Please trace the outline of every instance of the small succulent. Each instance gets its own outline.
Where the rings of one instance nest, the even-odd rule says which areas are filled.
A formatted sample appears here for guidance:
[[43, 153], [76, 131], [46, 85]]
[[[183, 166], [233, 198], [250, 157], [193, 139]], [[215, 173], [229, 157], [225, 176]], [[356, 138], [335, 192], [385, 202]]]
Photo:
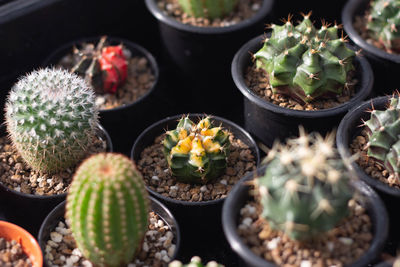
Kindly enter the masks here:
[[375, 159], [385, 167], [391, 175], [400, 180], [400, 112], [400, 105], [398, 97], [395, 96], [390, 99], [390, 103], [386, 110], [378, 110], [372, 109], [370, 119], [364, 122], [365, 128], [367, 129], [367, 133], [369, 137], [369, 141], [367, 144], [368, 150], [367, 155]]
[[268, 163], [265, 174], [254, 180], [257, 194], [263, 208], [262, 217], [266, 219], [271, 227], [285, 232], [291, 239], [304, 240], [331, 229], [348, 213], [348, 202], [353, 196], [352, 189], [350, 185], [350, 175], [334, 147], [334, 135], [330, 134], [325, 139], [318, 134], [306, 135], [301, 127], [300, 137], [288, 140], [286, 145], [276, 143], [266, 158]]
[[371, 6], [369, 12], [367, 16], [367, 22], [366, 26], [370, 36], [380, 42], [388, 51], [393, 52], [400, 53], [400, 0], [372, 0], [370, 4]]
[[206, 264], [207, 265], [202, 264], [201, 259], [201, 258], [197, 256], [193, 256], [195, 257], [192, 257], [190, 263], [188, 264], [181, 264], [183, 263], [177, 260], [174, 261], [169, 264], [168, 267], [224, 267], [224, 265], [222, 265], [214, 261], [211, 261]]
[[228, 14], [233, 11], [239, 1], [237, 0], [183, 0], [178, 0], [178, 2], [185, 13], [191, 16], [196, 17], [202, 17], [210, 19], [220, 18]]
[[342, 94], [343, 89], [347, 87], [347, 81], [350, 71], [354, 69], [353, 62], [356, 53], [352, 50], [346, 47], [347, 38], [338, 35], [339, 25], [330, 26], [328, 23], [324, 23], [320, 29], [315, 28], [310, 18], [311, 13], [305, 15], [302, 21], [296, 27], [292, 24], [290, 15], [285, 24], [280, 26], [273, 24], [269, 26], [272, 30], [270, 38], [265, 39], [263, 47], [258, 52], [253, 55], [256, 60], [256, 67], [261, 68], [265, 71], [269, 78], [269, 82], [273, 92], [287, 95], [301, 103], [308, 102], [320, 97], [329, 97]]
[[125, 57], [122, 44], [117, 46], [112, 46], [106, 45], [106, 36], [103, 36], [98, 43], [97, 46], [90, 44], [85, 45], [81, 50], [74, 49], [74, 61], [77, 62], [70, 71], [85, 78], [86, 81], [93, 86], [96, 92], [100, 94], [109, 93], [115, 93], [120, 86], [123, 85], [127, 77], [128, 62]]
[[32, 169], [44, 173], [54, 173], [75, 165], [88, 154], [88, 148], [92, 145], [98, 124], [98, 112], [95, 106], [93, 90], [89, 87], [83, 79], [64, 70], [50, 69], [40, 69], [23, 77], [12, 87], [5, 105], [7, 130], [14, 146], [23, 159]]
[[115, 267], [127, 264], [133, 259], [143, 239], [148, 226], [149, 201], [147, 192], [141, 175], [132, 161], [125, 156], [113, 153], [101, 153], [92, 156], [84, 161], [75, 173], [67, 198], [66, 217], [70, 224], [73, 236], [79, 249], [85, 257], [97, 266], [104, 266]]
[[198, 124], [194, 124], [188, 117], [182, 117], [179, 122], [176, 129], [166, 132], [166, 136], [163, 141], [164, 149], [164, 154], [173, 175], [179, 180], [183, 182], [196, 183], [205, 183], [220, 176], [224, 172], [226, 168], [230, 144], [228, 132], [221, 127], [213, 127], [212, 123], [209, 117], [202, 118]]

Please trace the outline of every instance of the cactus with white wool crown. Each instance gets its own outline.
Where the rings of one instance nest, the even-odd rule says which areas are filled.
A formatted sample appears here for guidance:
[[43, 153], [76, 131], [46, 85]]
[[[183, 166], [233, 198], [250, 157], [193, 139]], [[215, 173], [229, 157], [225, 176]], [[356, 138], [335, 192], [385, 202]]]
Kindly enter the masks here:
[[123, 155], [112, 153], [101, 153], [92, 156], [84, 161], [75, 173], [67, 198], [66, 211], [66, 218], [70, 223], [72, 234], [79, 249], [85, 257], [97, 266], [105, 266], [116, 267], [131, 262], [141, 245], [148, 226], [149, 200], [142, 176], [132, 161]]
[[364, 122], [364, 125], [367, 131], [367, 135], [369, 136], [369, 141], [367, 144], [368, 150], [367, 154], [378, 161], [383, 166], [387, 169], [390, 174], [397, 179], [400, 179], [400, 112], [400, 104], [398, 96], [394, 96], [390, 99], [390, 103], [386, 110], [378, 110], [372, 109], [370, 119]]
[[373, 0], [370, 4], [371, 6], [367, 18], [367, 22], [366, 27], [368, 31], [369, 35], [381, 43], [387, 50], [391, 52], [400, 53], [400, 0]]
[[306, 240], [318, 234], [332, 229], [348, 212], [348, 202], [353, 196], [350, 180], [350, 175], [334, 147], [334, 135], [331, 134], [324, 138], [317, 134], [305, 134], [304, 129], [300, 128], [300, 137], [288, 140], [286, 145], [276, 143], [267, 156], [267, 165], [265, 174], [253, 181], [263, 209], [261, 216], [266, 219], [271, 227], [285, 232], [291, 239], [300, 240]]
[[287, 95], [301, 103], [309, 102], [317, 98], [328, 97], [334, 97], [341, 94], [348, 85], [349, 72], [354, 69], [353, 60], [356, 54], [354, 51], [346, 47], [347, 41], [343, 34], [339, 37], [339, 26], [335, 24], [331, 26], [327, 23], [323, 22], [320, 30], [315, 27], [310, 19], [311, 11], [308, 15], [303, 15], [303, 19], [296, 27], [292, 24], [290, 15], [286, 22], [281, 26], [273, 24], [269, 26], [272, 30], [270, 37], [265, 39], [263, 47], [258, 52], [253, 55], [256, 60], [256, 67], [264, 69], [267, 74], [272, 92]]
[[13, 145], [24, 160], [31, 168], [42, 173], [52, 173], [66, 169], [75, 165], [87, 155], [98, 127], [98, 112], [95, 106], [94, 93], [84, 80], [79, 77], [64, 70], [50, 69], [42, 69], [33, 72], [23, 77], [12, 87], [5, 105], [7, 130]]
[[229, 133], [221, 127], [213, 127], [211, 119], [208, 117], [201, 119], [198, 124], [194, 124], [188, 117], [182, 117], [179, 122], [176, 129], [166, 132], [166, 136], [163, 141], [164, 149], [164, 154], [173, 175], [180, 181], [190, 183], [205, 183], [220, 176], [226, 169], [230, 143], [229, 138]]
[[178, 2], [185, 13], [191, 16], [196, 17], [202, 17], [212, 19], [218, 18], [222, 18], [223, 16], [228, 14], [233, 11], [239, 1], [237, 0], [183, 0], [178, 0]]
[[168, 267], [224, 267], [224, 265], [220, 264], [215, 261], [211, 261], [206, 264], [207, 265], [202, 264], [201, 259], [201, 258], [197, 256], [193, 256], [195, 257], [192, 257], [190, 263], [186, 264], [181, 264], [183, 263], [177, 260], [174, 261], [169, 264]]

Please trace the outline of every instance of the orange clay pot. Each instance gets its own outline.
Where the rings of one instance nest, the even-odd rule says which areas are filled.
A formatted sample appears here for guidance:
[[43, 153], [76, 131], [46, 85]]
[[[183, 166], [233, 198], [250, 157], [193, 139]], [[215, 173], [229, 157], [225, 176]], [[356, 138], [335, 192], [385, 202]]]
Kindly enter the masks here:
[[34, 237], [28, 232], [22, 228], [14, 224], [4, 221], [0, 221], [0, 236], [8, 240], [16, 240], [21, 246], [26, 255], [30, 258], [33, 267], [43, 267], [43, 258], [41, 250], [38, 243]]

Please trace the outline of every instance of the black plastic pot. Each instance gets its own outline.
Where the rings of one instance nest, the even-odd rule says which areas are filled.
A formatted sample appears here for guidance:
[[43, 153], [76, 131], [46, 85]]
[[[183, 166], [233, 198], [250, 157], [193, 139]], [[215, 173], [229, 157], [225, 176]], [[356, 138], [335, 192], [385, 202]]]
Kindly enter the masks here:
[[[66, 193], [57, 195], [43, 196], [31, 194], [27, 194], [13, 190], [0, 183], [0, 193], [2, 202], [0, 206], [6, 220], [15, 223], [28, 230], [35, 237], [44, 218], [56, 205], [65, 200], [66, 196]], [[103, 140], [105, 140], [107, 144], [107, 152], [113, 152], [113, 146], [110, 138], [106, 130], [101, 125], [99, 128], [99, 134]], [[4, 123], [0, 125], [0, 136], [6, 136], [6, 128]]]
[[[213, 242], [221, 244], [223, 237], [221, 223], [221, 212], [224, 199], [198, 202], [193, 202], [177, 200], [164, 196], [146, 187], [151, 195], [159, 200], [167, 206], [176, 217], [182, 229], [183, 241], [183, 245], [182, 250], [190, 248], [194, 251], [195, 246], [203, 246], [203, 248], [209, 247]], [[136, 162], [139, 161], [141, 152], [147, 147], [153, 144], [156, 137], [164, 133], [166, 129], [171, 129], [176, 128], [177, 122], [183, 115], [175, 115], [177, 116], [168, 117], [151, 125], [136, 139], [131, 152], [131, 159]], [[237, 138], [247, 145], [248, 145], [252, 152], [258, 166], [260, 159], [259, 151], [255, 142], [247, 132], [239, 126], [232, 122], [217, 116], [210, 117], [217, 125], [220, 124], [227, 129]], [[204, 114], [189, 114], [189, 118], [194, 120]], [[223, 250], [223, 246], [219, 249]]]
[[[153, 86], [142, 96], [134, 102], [126, 105], [110, 109], [106, 109], [100, 110], [100, 122], [109, 133], [114, 143], [114, 150], [128, 155], [132, 145], [131, 141], [147, 126], [156, 119], [154, 109], [154, 93], [158, 85], [159, 77], [159, 68], [155, 59], [149, 51], [137, 44], [125, 39], [109, 36], [106, 41], [111, 45], [117, 45], [123, 43], [126, 48], [130, 50], [133, 56], [141, 56], [146, 58], [155, 78]], [[84, 38], [70, 42], [60, 47], [54, 51], [46, 58], [42, 64], [43, 67], [56, 65], [64, 56], [72, 52], [74, 46], [79, 48], [82, 43], [97, 43], [101, 37]]]
[[[66, 201], [64, 201], [57, 205], [47, 216], [44, 220], [40, 227], [38, 235], [38, 241], [43, 254], [45, 254], [46, 245], [48, 240], [50, 240], [50, 234], [56, 227], [60, 221], [64, 222], [65, 207]], [[150, 196], [151, 204], [151, 208], [170, 228], [174, 236], [174, 240], [176, 247], [173, 255], [171, 260], [175, 260], [179, 252], [181, 240], [180, 228], [172, 213], [161, 203], [157, 200], [151, 197]], [[45, 258], [44, 262], [44, 266], [47, 267], [51, 266]]]
[[[231, 247], [239, 256], [245, 264], [241, 266], [255, 267], [268, 266], [272, 267], [277, 265], [266, 261], [252, 252], [248, 246], [243, 242], [237, 231], [238, 219], [241, 209], [251, 197], [249, 194], [250, 186], [246, 182], [251, 180], [256, 176], [262, 175], [265, 171], [266, 167], [264, 166], [253, 173], [249, 174], [236, 185], [226, 200], [223, 207], [222, 217], [223, 229], [226, 236]], [[387, 212], [380, 198], [368, 185], [361, 181], [356, 181], [355, 186], [365, 201], [367, 211], [372, 221], [374, 236], [370, 248], [365, 252], [363, 256], [349, 266], [356, 267], [364, 267], [378, 259], [380, 253], [384, 246], [388, 233], [388, 225]]]
[[[365, 102], [354, 108], [344, 117], [340, 124], [337, 132], [336, 141], [339, 152], [343, 159], [348, 159], [351, 155], [349, 147], [355, 137], [360, 134], [362, 127], [362, 120], [367, 121], [370, 117], [369, 109], [370, 111], [373, 107], [378, 110], [384, 110], [390, 101], [389, 100], [391, 96], [382, 96]], [[393, 188], [371, 177], [367, 174], [364, 171], [355, 161], [351, 162], [351, 166], [357, 174], [358, 177], [376, 190], [384, 202], [389, 212], [390, 222], [390, 241], [393, 243], [390, 248], [394, 254], [400, 239], [400, 230], [398, 226], [400, 223], [400, 219], [398, 215], [398, 208], [400, 201], [400, 189]]]
[[374, 92], [381, 95], [394, 92], [393, 91], [399, 88], [399, 85], [397, 77], [400, 64], [400, 54], [391, 54], [368, 43], [362, 38], [353, 26], [356, 16], [364, 16], [365, 12], [369, 5], [370, 0], [348, 0], [342, 12], [342, 22], [345, 30], [349, 37], [356, 45], [362, 49], [362, 53], [367, 57], [372, 66], [374, 72], [375, 80]]
[[322, 133], [326, 133], [336, 127], [345, 113], [370, 95], [373, 84], [373, 75], [369, 64], [365, 58], [357, 56], [354, 61], [356, 69], [355, 77], [358, 81], [356, 88], [356, 94], [347, 102], [336, 107], [332, 108], [314, 111], [295, 110], [278, 106], [263, 99], [254, 93], [245, 83], [245, 72], [252, 62], [250, 53], [256, 53], [262, 46], [262, 41], [266, 36], [259, 36], [254, 38], [244, 45], [236, 54], [232, 63], [232, 75], [236, 86], [244, 96], [244, 121], [245, 129], [255, 136], [268, 146], [272, 146], [274, 140], [278, 138], [282, 140], [288, 137], [298, 135], [298, 126], [302, 124], [307, 131], [317, 131]]

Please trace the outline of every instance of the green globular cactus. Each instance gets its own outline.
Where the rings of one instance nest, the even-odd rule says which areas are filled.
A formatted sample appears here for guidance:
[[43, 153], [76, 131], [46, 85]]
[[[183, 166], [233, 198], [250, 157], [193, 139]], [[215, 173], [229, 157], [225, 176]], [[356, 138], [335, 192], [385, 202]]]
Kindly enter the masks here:
[[190, 183], [205, 183], [220, 176], [226, 169], [230, 143], [228, 132], [221, 127], [213, 127], [212, 123], [209, 117], [204, 118], [196, 125], [187, 117], [182, 117], [179, 122], [176, 129], [166, 132], [166, 136], [163, 141], [164, 149], [164, 154], [173, 175], [180, 181]]
[[206, 264], [207, 265], [202, 264], [201, 259], [201, 258], [197, 256], [193, 256], [195, 257], [192, 257], [190, 263], [188, 264], [183, 264], [180, 261], [176, 260], [170, 263], [169, 263], [168, 267], [223, 267], [225, 266], [214, 261], [211, 261]]
[[400, 0], [373, 0], [367, 17], [367, 22], [366, 26], [370, 36], [380, 42], [388, 51], [393, 52], [400, 53]]
[[380, 163], [388, 170], [390, 174], [399, 179], [400, 169], [400, 128], [400, 105], [398, 97], [392, 97], [389, 105], [386, 110], [378, 110], [372, 109], [370, 119], [364, 122], [369, 138], [369, 142], [367, 144], [368, 150], [367, 155], [375, 159]]
[[290, 16], [285, 24], [280, 26], [274, 24], [270, 26], [272, 30], [270, 38], [265, 39], [263, 47], [253, 56], [256, 60], [256, 67], [265, 70], [269, 78], [270, 85], [273, 92], [287, 95], [302, 103], [311, 101], [319, 97], [329, 97], [342, 94], [343, 89], [347, 86], [347, 81], [350, 71], [354, 69], [353, 60], [356, 53], [352, 50], [346, 47], [347, 40], [343, 36], [339, 38], [338, 32], [339, 28], [335, 23], [334, 27], [324, 22], [320, 29], [315, 28], [309, 17], [311, 13], [305, 15], [301, 23], [295, 26], [291, 22]]
[[42, 173], [53, 173], [74, 166], [86, 156], [95, 136], [98, 125], [98, 112], [95, 106], [94, 92], [81, 78], [64, 70], [50, 69], [42, 69], [33, 72], [22, 78], [12, 87], [5, 106], [6, 112], [5, 116], [8, 132], [12, 142], [20, 155], [31, 168]]
[[268, 164], [264, 175], [254, 180], [256, 191], [263, 209], [261, 216], [266, 219], [271, 227], [285, 232], [291, 239], [300, 240], [306, 240], [318, 234], [332, 229], [348, 212], [348, 202], [352, 197], [352, 189], [350, 183], [350, 175], [334, 147], [334, 135], [332, 134], [324, 138], [317, 134], [306, 135], [301, 127], [299, 138], [288, 140], [286, 145], [275, 144], [267, 157]]
[[66, 211], [66, 219], [69, 221], [73, 236], [79, 249], [85, 257], [97, 266], [104, 266], [115, 267], [128, 264], [133, 259], [141, 244], [148, 226], [149, 201], [147, 192], [141, 175], [136, 168], [135, 164], [125, 156], [113, 153], [102, 153], [91, 156], [83, 162], [75, 173], [67, 198]]
[[221, 18], [226, 15], [233, 11], [237, 4], [239, 0], [178, 0], [178, 2], [185, 13], [191, 16], [196, 17], [202, 17], [210, 19]]

